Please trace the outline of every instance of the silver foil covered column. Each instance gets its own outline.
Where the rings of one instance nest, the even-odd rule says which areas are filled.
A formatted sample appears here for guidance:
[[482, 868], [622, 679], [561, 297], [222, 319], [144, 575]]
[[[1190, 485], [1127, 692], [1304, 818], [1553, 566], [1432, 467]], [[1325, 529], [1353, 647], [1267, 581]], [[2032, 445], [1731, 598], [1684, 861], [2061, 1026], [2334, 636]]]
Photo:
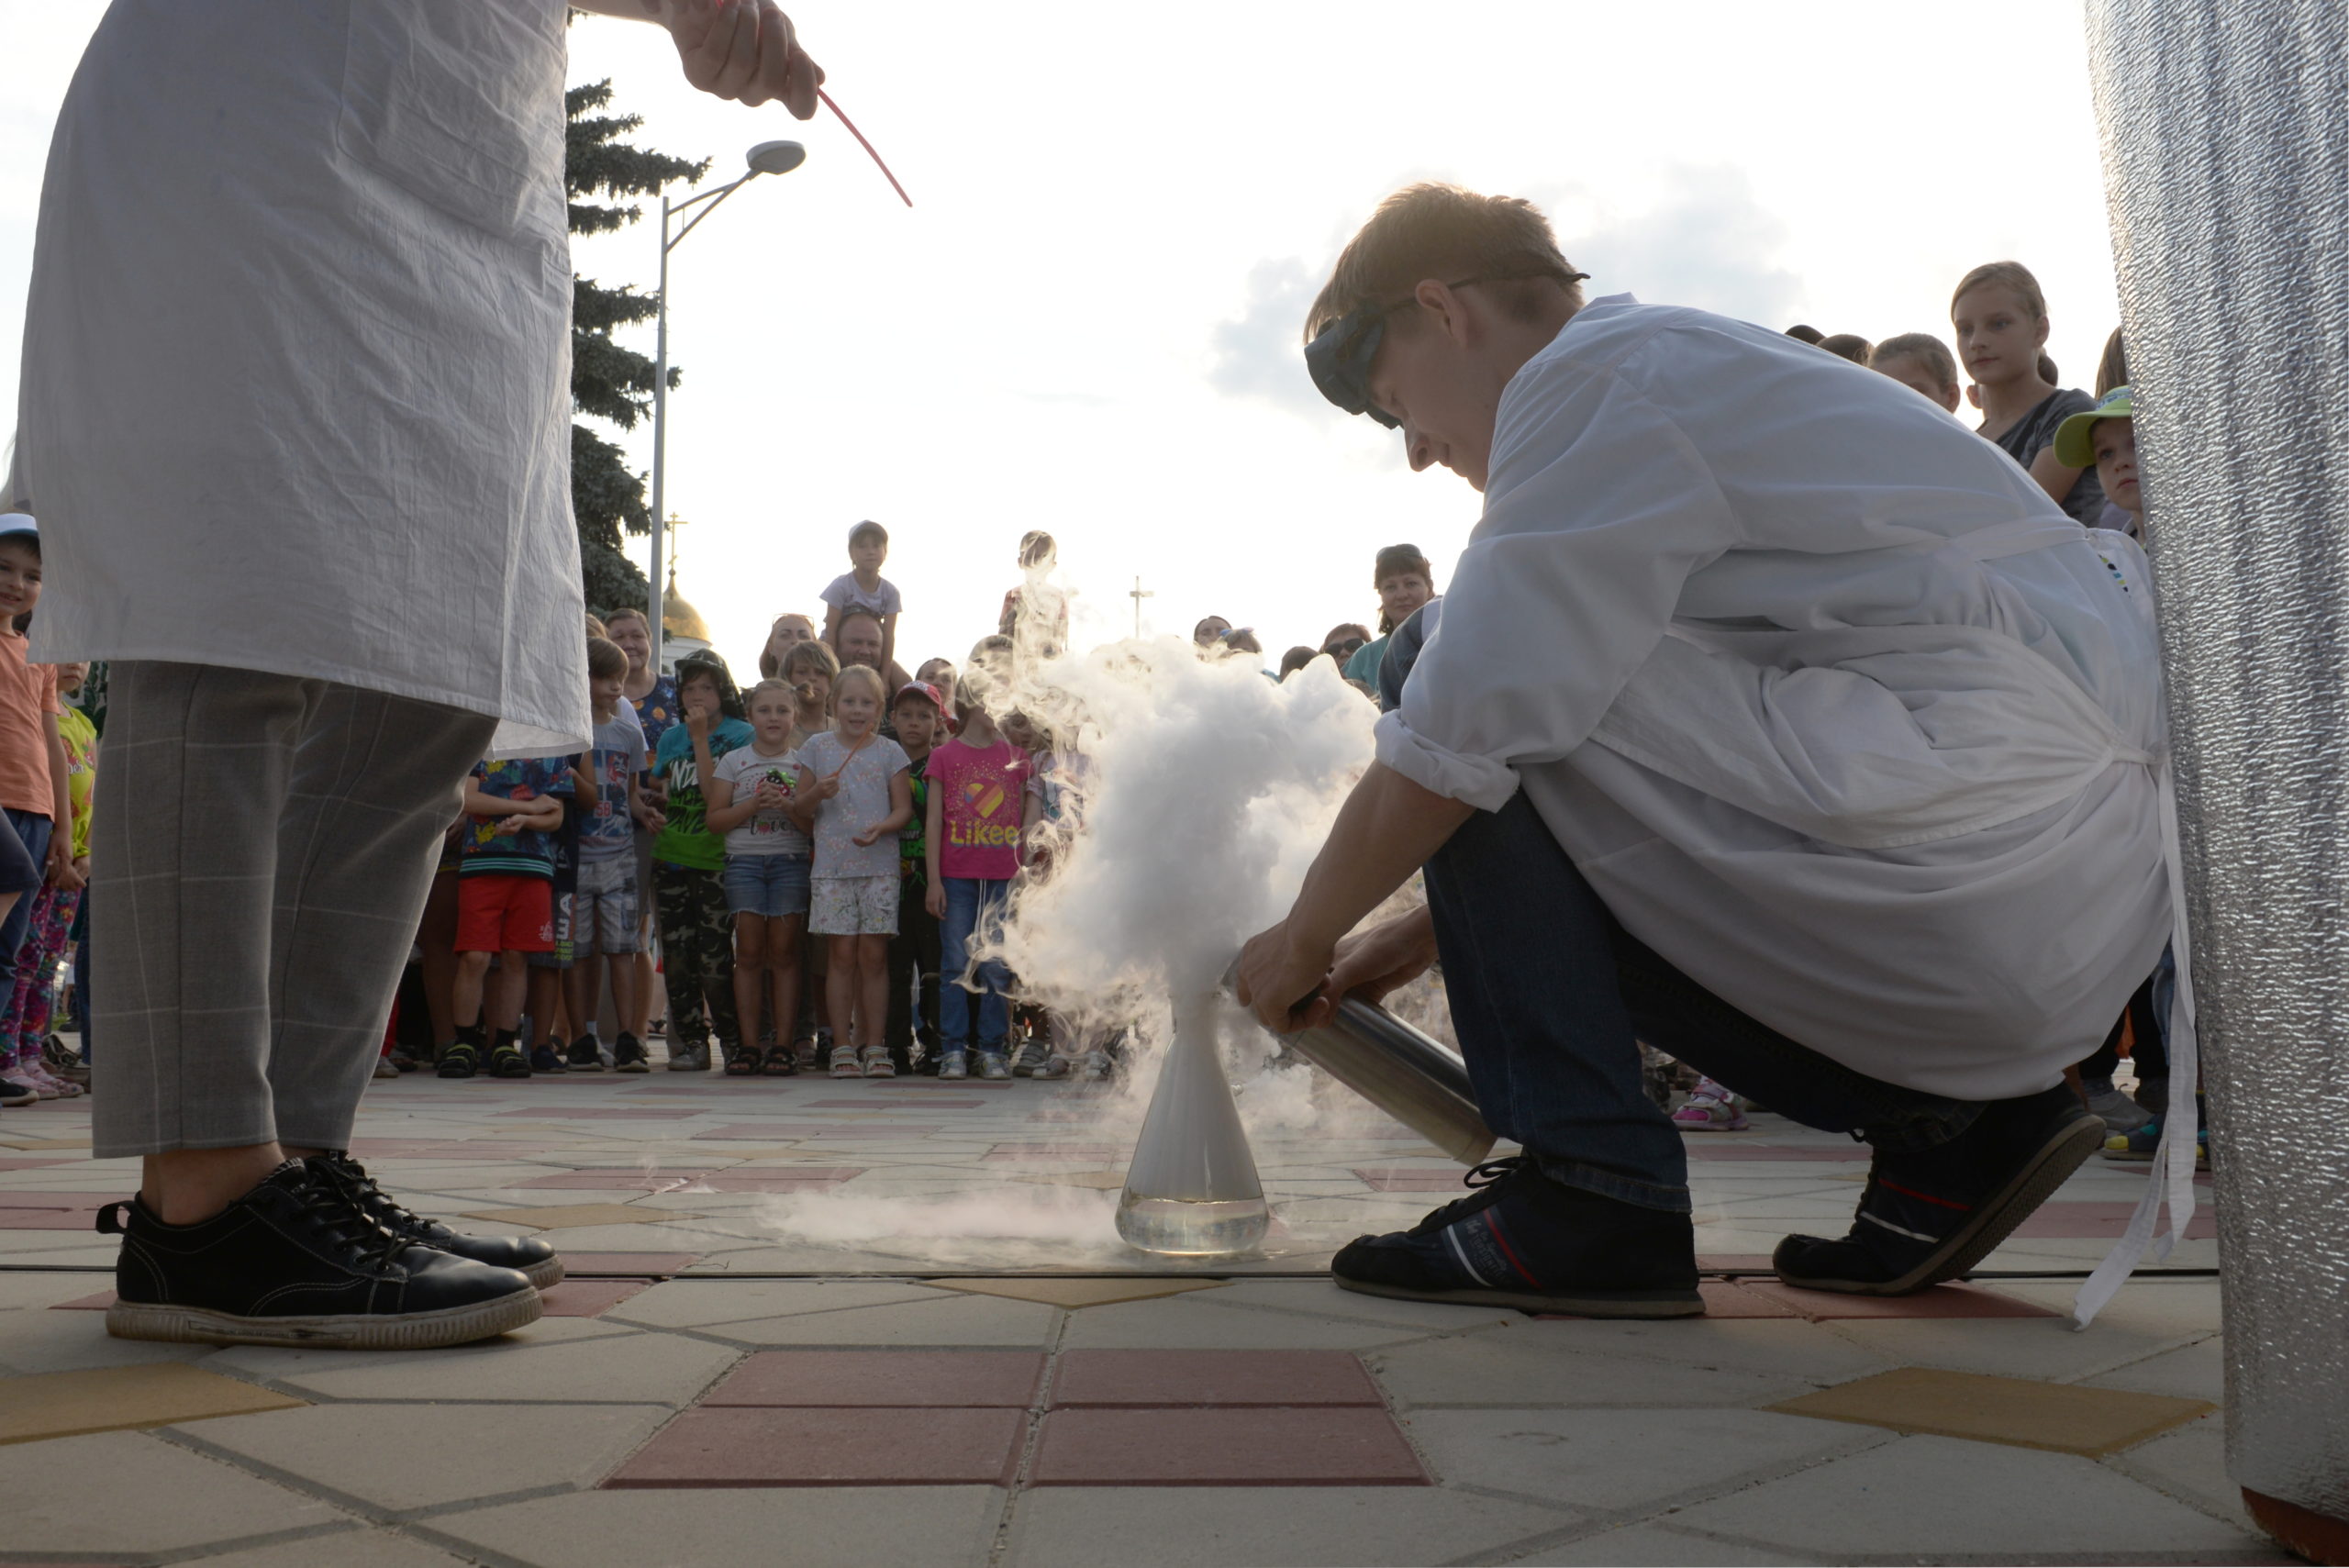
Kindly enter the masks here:
[[2337, 0], [2088, 0], [2089, 42], [2168, 679], [2225, 1291], [2229, 1472], [2243, 1487], [2333, 1520], [2349, 1520], [2349, 6]]

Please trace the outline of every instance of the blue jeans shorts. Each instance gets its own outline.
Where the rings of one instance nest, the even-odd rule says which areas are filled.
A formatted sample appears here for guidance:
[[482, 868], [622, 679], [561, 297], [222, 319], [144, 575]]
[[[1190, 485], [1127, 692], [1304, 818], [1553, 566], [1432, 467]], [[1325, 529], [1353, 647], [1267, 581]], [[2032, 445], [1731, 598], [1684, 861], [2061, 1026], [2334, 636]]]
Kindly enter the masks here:
[[762, 854], [728, 857], [723, 873], [723, 886], [729, 911], [734, 915], [753, 915], [770, 918], [806, 914], [809, 907], [811, 858], [802, 855]]

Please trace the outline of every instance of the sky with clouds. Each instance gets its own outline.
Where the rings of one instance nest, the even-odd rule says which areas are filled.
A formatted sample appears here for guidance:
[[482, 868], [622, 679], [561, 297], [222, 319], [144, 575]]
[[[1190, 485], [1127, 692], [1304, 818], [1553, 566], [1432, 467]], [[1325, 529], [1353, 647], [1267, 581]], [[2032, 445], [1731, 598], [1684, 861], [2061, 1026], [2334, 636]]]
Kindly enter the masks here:
[[[651, 147], [714, 160], [710, 181], [732, 178], [749, 144], [785, 136], [807, 143], [805, 167], [745, 187], [674, 253], [668, 503], [679, 516], [680, 584], [740, 665], [781, 610], [816, 609], [857, 518], [885, 522], [905, 604], [899, 655], [960, 654], [992, 627], [1023, 529], [1052, 530], [1076, 597], [1079, 641], [1130, 632], [1139, 576], [1145, 631], [1183, 631], [1208, 612], [1255, 627], [1271, 657], [1342, 620], [1375, 618], [1369, 562], [1380, 544], [1418, 542], [1443, 572], [1475, 522], [1479, 498], [1447, 473], [1410, 475], [1394, 434], [1320, 403], [1297, 356], [1302, 314], [1338, 250], [1382, 195], [1414, 179], [1440, 178], [1540, 203], [1591, 289], [1876, 338], [1946, 328], [1949, 289], [1970, 265], [2012, 256], [2040, 274], [2066, 384], [2087, 384], [2116, 311], [2078, 0], [1687, 1], [1665, 11], [1618, 4], [1299, 0], [1166, 8], [1052, 3], [868, 6], [816, 0], [790, 7], [839, 101], [888, 159], [916, 203], [908, 211], [839, 124], [716, 101], [685, 87], [664, 34], [644, 25], [587, 17], [571, 29], [572, 81], [609, 79]], [[103, 8], [92, 0], [0, 0], [0, 362], [15, 363], [46, 139], [83, 42]], [[658, 257], [651, 221], [576, 246], [583, 275], [651, 287]], [[17, 378], [0, 375], [0, 431], [13, 428]], [[626, 441], [649, 464], [649, 428]]]

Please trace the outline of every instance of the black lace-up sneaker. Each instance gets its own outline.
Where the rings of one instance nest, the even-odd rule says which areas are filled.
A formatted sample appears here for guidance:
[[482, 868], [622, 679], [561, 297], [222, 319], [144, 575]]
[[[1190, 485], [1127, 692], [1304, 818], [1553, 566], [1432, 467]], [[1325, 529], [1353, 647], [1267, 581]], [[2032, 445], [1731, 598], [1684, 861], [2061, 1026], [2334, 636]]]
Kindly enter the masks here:
[[1851, 1232], [1838, 1240], [1792, 1234], [1774, 1252], [1773, 1266], [1783, 1283], [1803, 1288], [1883, 1296], [1908, 1294], [1960, 1276], [1990, 1252], [2103, 1143], [2106, 1125], [2063, 1084], [2033, 1096], [1988, 1103], [1965, 1133], [1933, 1149], [1909, 1152], [1876, 1151]]
[[1360, 1238], [1339, 1251], [1330, 1264], [1333, 1282], [1347, 1290], [1401, 1298], [1518, 1307], [1525, 1311], [1636, 1318], [1695, 1316], [1705, 1310], [1698, 1287], [1691, 1216], [1632, 1205], [1550, 1180], [1529, 1158], [1514, 1157], [1480, 1164], [1464, 1179], [1475, 1191], [1434, 1211], [1408, 1231]]
[[117, 1269], [117, 1300], [106, 1312], [107, 1331], [119, 1338], [182, 1342], [374, 1350], [440, 1348], [485, 1339], [526, 1326], [540, 1317], [543, 1303], [525, 1275], [409, 1243], [364, 1215], [339, 1185], [297, 1160], [289, 1161], [217, 1216], [192, 1225], [166, 1225], [138, 1198], [100, 1210], [96, 1229], [124, 1237]]
[[604, 1071], [604, 1063], [597, 1037], [593, 1032], [581, 1034], [569, 1047], [566, 1064], [569, 1071], [596, 1073]]
[[642, 1073], [650, 1071], [648, 1056], [641, 1043], [630, 1033], [622, 1030], [617, 1035], [613, 1054], [613, 1070], [618, 1073]]
[[357, 1161], [339, 1150], [310, 1158], [306, 1163], [342, 1190], [354, 1207], [386, 1231], [409, 1242], [478, 1262], [521, 1273], [535, 1286], [543, 1289], [562, 1282], [565, 1271], [552, 1246], [541, 1240], [519, 1237], [482, 1238], [463, 1235], [435, 1220], [415, 1214], [384, 1193]]

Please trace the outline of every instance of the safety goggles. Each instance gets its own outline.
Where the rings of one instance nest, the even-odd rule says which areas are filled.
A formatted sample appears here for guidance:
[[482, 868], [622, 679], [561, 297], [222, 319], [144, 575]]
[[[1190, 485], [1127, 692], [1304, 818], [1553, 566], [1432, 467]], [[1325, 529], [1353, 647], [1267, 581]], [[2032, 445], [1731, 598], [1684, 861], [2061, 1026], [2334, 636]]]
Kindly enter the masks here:
[[[1385, 304], [1365, 301], [1329, 326], [1307, 344], [1304, 353], [1312, 380], [1327, 400], [1349, 414], [1367, 415], [1388, 428], [1399, 428], [1399, 421], [1375, 404], [1367, 384], [1388, 316], [1414, 301], [1409, 297]], [[1532, 271], [1474, 276], [1446, 284], [1454, 291], [1480, 284], [1538, 277], [1555, 277], [1567, 284], [1584, 280], [1588, 274], [1541, 267]]]

